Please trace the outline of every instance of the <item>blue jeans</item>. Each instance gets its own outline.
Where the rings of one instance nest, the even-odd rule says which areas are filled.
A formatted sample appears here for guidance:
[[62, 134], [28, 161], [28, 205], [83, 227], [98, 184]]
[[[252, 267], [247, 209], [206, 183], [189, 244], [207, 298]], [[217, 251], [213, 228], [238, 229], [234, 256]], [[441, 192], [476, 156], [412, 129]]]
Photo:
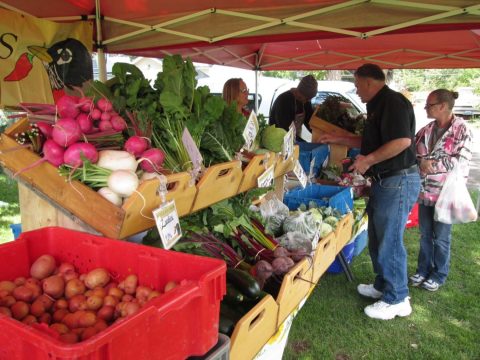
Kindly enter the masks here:
[[434, 206], [427, 206], [419, 204], [419, 220], [421, 237], [420, 244], [420, 249], [418, 259], [417, 273], [440, 284], [444, 284], [446, 280], [449, 270], [451, 235], [451, 224], [442, 223], [434, 220]]
[[396, 304], [402, 302], [408, 295], [407, 255], [403, 242], [403, 237], [408, 215], [417, 200], [420, 188], [420, 178], [418, 173], [409, 174], [389, 177], [372, 183], [371, 193], [367, 207], [368, 221], [369, 249], [374, 271], [376, 275], [374, 286], [377, 290], [383, 292], [382, 300], [389, 304]]

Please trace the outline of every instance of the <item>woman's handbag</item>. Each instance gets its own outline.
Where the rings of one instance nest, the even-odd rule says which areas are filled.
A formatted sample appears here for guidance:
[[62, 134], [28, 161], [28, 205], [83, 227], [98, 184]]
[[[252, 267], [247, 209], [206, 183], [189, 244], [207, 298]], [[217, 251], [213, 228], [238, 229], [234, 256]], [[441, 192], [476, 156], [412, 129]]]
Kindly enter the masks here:
[[476, 221], [478, 215], [467, 188], [465, 178], [462, 174], [461, 167], [456, 165], [447, 176], [446, 180], [442, 188], [438, 199], [435, 206], [434, 220], [448, 224], [468, 223], [469, 222]]

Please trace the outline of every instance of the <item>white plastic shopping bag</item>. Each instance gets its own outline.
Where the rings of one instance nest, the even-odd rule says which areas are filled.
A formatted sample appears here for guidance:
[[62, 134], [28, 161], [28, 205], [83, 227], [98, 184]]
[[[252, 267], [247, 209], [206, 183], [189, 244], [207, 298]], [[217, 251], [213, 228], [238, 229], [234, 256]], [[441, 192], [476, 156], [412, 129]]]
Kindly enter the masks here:
[[477, 212], [471, 198], [467, 188], [465, 179], [462, 174], [460, 166], [456, 165], [447, 177], [435, 206], [434, 220], [448, 224], [468, 223], [477, 220]]

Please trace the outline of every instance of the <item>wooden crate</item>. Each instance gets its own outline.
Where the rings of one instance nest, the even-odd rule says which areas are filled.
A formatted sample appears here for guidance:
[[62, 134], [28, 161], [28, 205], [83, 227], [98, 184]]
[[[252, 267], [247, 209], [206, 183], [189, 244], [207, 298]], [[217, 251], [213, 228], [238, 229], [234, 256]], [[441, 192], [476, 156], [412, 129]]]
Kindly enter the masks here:
[[321, 277], [333, 262], [335, 260], [336, 252], [336, 239], [335, 232], [332, 232], [320, 240], [315, 251], [313, 259], [313, 267], [312, 282], [317, 283]]
[[278, 328], [285, 320], [307, 295], [312, 285], [312, 276], [313, 268], [311, 259], [305, 258], [299, 262], [286, 274], [284, 276], [276, 301], [279, 307], [277, 325]]
[[251, 189], [257, 187], [257, 181], [258, 177], [264, 173], [267, 168], [275, 163], [276, 159], [275, 154], [269, 151], [268, 156], [264, 154], [254, 156], [248, 163], [243, 171], [243, 175], [238, 191], [240, 193]]
[[[309, 124], [312, 130], [312, 142], [318, 142], [319, 137], [325, 133], [329, 134], [350, 136], [354, 134], [347, 131], [324, 120], [318, 117], [314, 113], [311, 118]], [[344, 145], [332, 144], [330, 146], [329, 165], [336, 165], [341, 167], [342, 169], [341, 160], [347, 156], [348, 147]]]
[[238, 321], [231, 336], [230, 355], [230, 360], [249, 360], [254, 358], [276, 331], [277, 327], [278, 305], [271, 295], [266, 295], [262, 300]]
[[348, 213], [339, 221], [335, 230], [336, 240], [336, 254], [338, 254], [343, 248], [351, 239], [352, 235], [353, 223], [354, 221], [352, 213]]

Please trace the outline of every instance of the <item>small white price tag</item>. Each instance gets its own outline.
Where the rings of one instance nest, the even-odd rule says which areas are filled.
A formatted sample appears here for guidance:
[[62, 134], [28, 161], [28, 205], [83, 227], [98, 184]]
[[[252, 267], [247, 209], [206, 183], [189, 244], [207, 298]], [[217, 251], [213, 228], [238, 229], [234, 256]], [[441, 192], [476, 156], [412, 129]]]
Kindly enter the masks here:
[[256, 137], [259, 130], [259, 126], [257, 118], [255, 113], [252, 111], [250, 114], [248, 121], [243, 132], [243, 138], [245, 139], [245, 143], [244, 148], [248, 150], [249, 151], [253, 150], [253, 145]]
[[201, 168], [201, 164], [203, 163], [203, 159], [201, 154], [195, 142], [192, 137], [187, 128], [184, 128], [184, 130], [182, 136], [182, 142], [192, 162], [194, 168]]
[[290, 128], [284, 138], [283, 149], [283, 155], [285, 160], [289, 158], [293, 153], [294, 143], [294, 129]]
[[305, 188], [307, 184], [307, 176], [298, 159], [297, 161], [296, 159], [294, 168], [293, 170], [296, 176], [303, 188]]
[[165, 249], [169, 249], [180, 239], [182, 235], [178, 214], [176, 208], [175, 202], [172, 199], [171, 201], [161, 204], [157, 209], [153, 210], [153, 215], [155, 219], [157, 228], [159, 232], [161, 240]]
[[271, 166], [267, 168], [263, 174], [258, 177], [257, 181], [258, 187], [268, 187], [272, 185], [274, 177], [274, 165], [271, 165]]
[[308, 176], [309, 179], [313, 179], [315, 177], [314, 172], [315, 161], [316, 159], [314, 156], [310, 163], [310, 168]]

